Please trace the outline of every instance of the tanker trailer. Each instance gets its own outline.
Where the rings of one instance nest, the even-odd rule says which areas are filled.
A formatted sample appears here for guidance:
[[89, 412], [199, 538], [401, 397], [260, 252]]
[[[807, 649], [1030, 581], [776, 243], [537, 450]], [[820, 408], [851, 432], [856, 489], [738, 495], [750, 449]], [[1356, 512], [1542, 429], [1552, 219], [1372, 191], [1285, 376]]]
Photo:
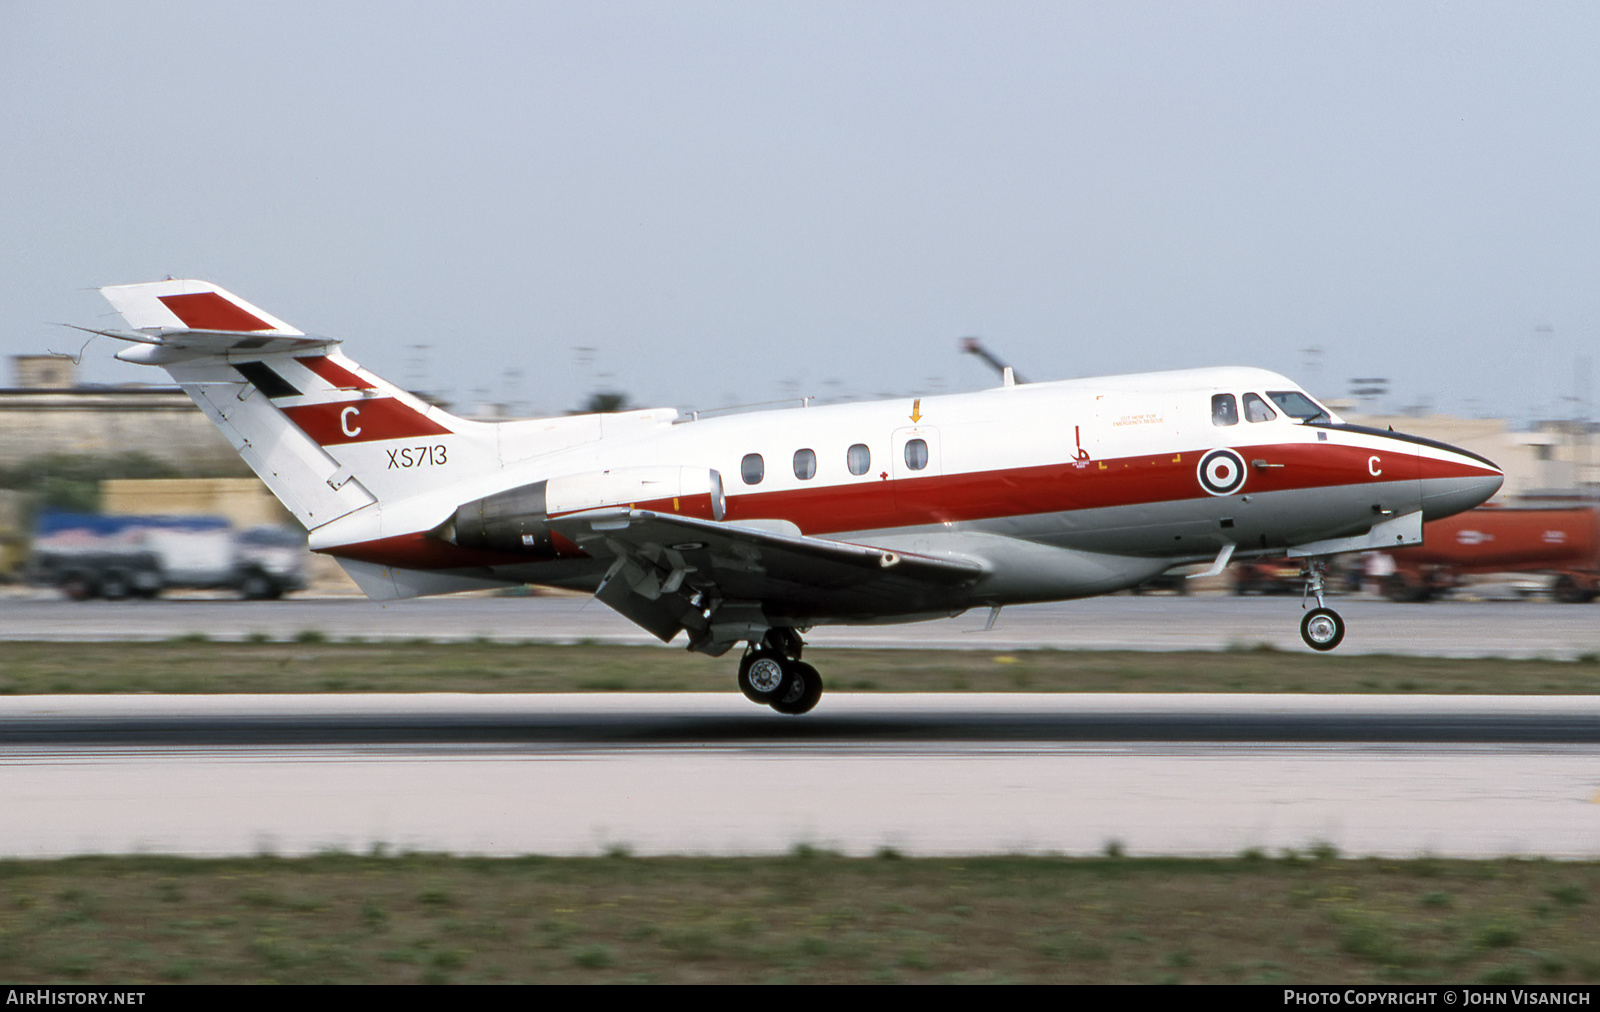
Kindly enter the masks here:
[[1600, 511], [1593, 507], [1534, 508], [1480, 507], [1424, 525], [1424, 543], [1393, 551], [1394, 572], [1385, 578], [1381, 590], [1394, 601], [1424, 601], [1458, 586], [1464, 575], [1509, 572], [1544, 572], [1554, 574], [1553, 591], [1556, 600], [1566, 603], [1592, 602], [1600, 591]]

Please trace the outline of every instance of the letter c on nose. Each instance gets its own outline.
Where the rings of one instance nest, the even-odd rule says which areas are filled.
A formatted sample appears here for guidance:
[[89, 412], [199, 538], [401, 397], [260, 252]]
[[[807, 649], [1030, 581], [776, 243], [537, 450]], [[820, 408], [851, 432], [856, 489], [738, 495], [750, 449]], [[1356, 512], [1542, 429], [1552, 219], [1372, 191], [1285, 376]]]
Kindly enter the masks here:
[[1374, 476], [1381, 476], [1382, 470], [1378, 465], [1381, 459], [1375, 455], [1369, 457], [1368, 464], [1370, 474]]
[[340, 416], [341, 429], [346, 436], [354, 437], [359, 435], [361, 431], [359, 425], [353, 428], [350, 424], [352, 417], [359, 419], [359, 409], [353, 406], [342, 408]]

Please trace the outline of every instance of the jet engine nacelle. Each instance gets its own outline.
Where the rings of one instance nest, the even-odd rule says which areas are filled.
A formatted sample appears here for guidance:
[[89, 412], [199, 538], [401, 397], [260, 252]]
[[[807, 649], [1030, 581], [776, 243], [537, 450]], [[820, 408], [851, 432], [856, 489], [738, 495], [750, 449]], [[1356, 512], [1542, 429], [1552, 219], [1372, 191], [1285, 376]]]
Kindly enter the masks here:
[[464, 547], [491, 549], [550, 557], [561, 554], [551, 535], [548, 518], [599, 508], [625, 506], [719, 520], [725, 515], [725, 502], [720, 474], [716, 470], [690, 467], [654, 466], [606, 470], [559, 477], [528, 484], [463, 504], [439, 532], [443, 539]]

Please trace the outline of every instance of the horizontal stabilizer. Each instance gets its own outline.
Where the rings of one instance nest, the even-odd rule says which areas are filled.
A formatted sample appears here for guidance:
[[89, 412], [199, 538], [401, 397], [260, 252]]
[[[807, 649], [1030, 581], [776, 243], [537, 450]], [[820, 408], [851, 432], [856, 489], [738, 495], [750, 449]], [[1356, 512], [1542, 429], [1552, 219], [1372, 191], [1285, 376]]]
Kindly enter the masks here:
[[309, 335], [212, 283], [194, 280], [168, 280], [159, 282], [103, 287], [101, 292], [127, 323], [129, 330], [76, 328], [134, 343], [135, 347], [123, 350], [117, 358], [140, 364], [163, 365], [184, 360], [214, 356], [234, 357], [303, 352], [338, 342]]
[[205, 281], [168, 279], [164, 281], [105, 287], [99, 289], [132, 330], [160, 334], [196, 331], [250, 333], [266, 336], [304, 337], [303, 332], [214, 284]]

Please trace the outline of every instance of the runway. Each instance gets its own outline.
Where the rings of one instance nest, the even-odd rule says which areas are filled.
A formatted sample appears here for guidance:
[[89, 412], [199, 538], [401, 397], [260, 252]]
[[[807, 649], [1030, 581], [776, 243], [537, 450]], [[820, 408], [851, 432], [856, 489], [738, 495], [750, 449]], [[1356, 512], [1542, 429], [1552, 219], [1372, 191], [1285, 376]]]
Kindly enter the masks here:
[[782, 718], [731, 695], [163, 697], [20, 697], [0, 700], [0, 855], [25, 856], [141, 851], [202, 855], [389, 849], [484, 854], [595, 854], [620, 846], [639, 854], [783, 852], [803, 844], [863, 855], [887, 846], [908, 854], [1097, 853], [1114, 842], [1131, 854], [1222, 855], [1327, 844], [1356, 855], [1600, 857], [1600, 700], [1593, 697], [1461, 697], [1021, 695], [838, 695], [808, 719]]
[[[0, 855], [27, 856], [144, 851], [207, 855], [387, 848], [486, 854], [595, 854], [620, 845], [640, 854], [784, 852], [802, 843], [861, 855], [887, 846], [909, 854], [1097, 853], [1114, 841], [1131, 854], [1221, 855], [1329, 844], [1356, 855], [1600, 857], [1600, 697], [901, 695], [831, 693], [814, 714], [784, 719], [731, 693], [712, 695], [169, 697], [0, 697]], [[446, 598], [381, 605], [353, 599], [242, 602], [217, 599], [77, 604], [22, 594], [0, 606], [0, 639], [107, 640], [324, 636], [330, 639], [657, 642], [603, 606], [577, 598]], [[978, 632], [986, 615], [901, 626], [821, 628], [807, 638], [817, 646], [1207, 650], [1264, 643], [1300, 653], [1297, 598], [1187, 597], [1118, 597], [1007, 609], [991, 632]], [[1600, 651], [1594, 608], [1519, 600], [1402, 605], [1361, 597], [1333, 598], [1351, 628], [1341, 652], [1570, 658]]]
[[[335, 639], [462, 641], [479, 638], [501, 641], [659, 644], [657, 640], [598, 602], [576, 597], [448, 597], [378, 604], [355, 598], [293, 599], [274, 602], [246, 602], [219, 598], [75, 603], [39, 593], [8, 597], [0, 608], [0, 640], [150, 640], [198, 634], [221, 640], [259, 636], [283, 641], [310, 632]], [[806, 641], [824, 647], [983, 649], [1212, 650], [1267, 644], [1284, 651], [1308, 651], [1299, 638], [1300, 600], [1294, 597], [1122, 596], [1006, 608], [992, 630], [982, 631], [988, 613], [972, 612], [954, 619], [898, 625], [815, 628]], [[1542, 601], [1455, 601], [1403, 605], [1361, 595], [1328, 598], [1349, 624], [1341, 653], [1571, 658], [1600, 652], [1600, 605], [1563, 605]]]

